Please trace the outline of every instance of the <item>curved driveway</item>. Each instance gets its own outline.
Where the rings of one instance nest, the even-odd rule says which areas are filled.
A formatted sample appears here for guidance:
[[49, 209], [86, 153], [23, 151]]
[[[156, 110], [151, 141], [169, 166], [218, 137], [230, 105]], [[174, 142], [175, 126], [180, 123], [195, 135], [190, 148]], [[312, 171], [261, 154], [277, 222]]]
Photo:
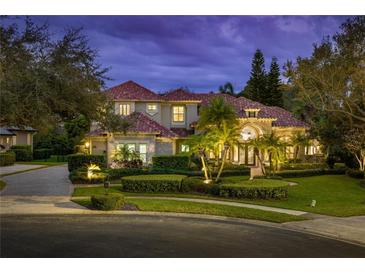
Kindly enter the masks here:
[[145, 216], [137, 215], [113, 216], [109, 215], [103, 216], [84, 215], [80, 216], [10, 216], [2, 218], [1, 229], [1, 257], [365, 257], [365, 247], [303, 233], [273, 227], [224, 221], [179, 217]]
[[72, 192], [72, 186], [68, 179], [68, 173], [66, 164], [61, 166], [56, 166], [40, 169], [33, 170], [8, 176], [2, 178], [7, 184], [6, 188], [1, 192], [1, 196], [69, 196]]

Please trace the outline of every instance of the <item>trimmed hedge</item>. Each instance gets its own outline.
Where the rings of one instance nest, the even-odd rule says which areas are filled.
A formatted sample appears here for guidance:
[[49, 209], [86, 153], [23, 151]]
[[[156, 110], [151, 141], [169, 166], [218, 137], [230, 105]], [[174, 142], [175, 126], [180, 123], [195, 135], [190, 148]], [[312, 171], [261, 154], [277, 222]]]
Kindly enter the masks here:
[[[203, 172], [199, 170], [200, 171], [194, 170], [186, 170], [166, 169], [156, 169], [154, 168], [148, 173], [153, 174], [177, 174], [189, 176], [199, 176], [203, 175]], [[223, 170], [221, 177], [232, 176], [250, 175], [250, 171], [249, 167], [244, 169], [228, 170]], [[213, 172], [213, 176], [217, 176], [217, 172]]]
[[206, 184], [204, 183], [202, 178], [198, 177], [186, 177], [188, 178], [184, 178], [181, 184], [180, 190], [181, 192], [190, 193], [201, 193], [215, 195], [219, 195], [219, 185], [214, 183]]
[[273, 180], [259, 179], [251, 182], [239, 183], [234, 183], [222, 184], [220, 187], [219, 195], [225, 197], [237, 198], [242, 199], [286, 199], [288, 196], [288, 183], [277, 180]]
[[33, 156], [31, 150], [29, 150], [25, 148], [12, 148], [11, 151], [15, 153], [16, 162], [17, 161], [31, 161], [33, 160]]
[[345, 168], [340, 168], [336, 169], [319, 169], [299, 170], [293, 170], [281, 171], [276, 173], [277, 176], [281, 176], [282, 178], [299, 177], [305, 177], [323, 175], [340, 175], [345, 174], [346, 170]]
[[124, 196], [120, 194], [105, 194], [103, 195], [95, 195], [91, 197], [91, 203], [93, 207], [94, 208], [100, 210], [116, 210], [121, 208], [124, 204], [125, 203]]
[[74, 184], [103, 184], [108, 178], [108, 174], [106, 173], [100, 172], [94, 173], [94, 175], [90, 178], [88, 178], [88, 174], [87, 171], [73, 170], [75, 171], [70, 172], [69, 177], [70, 181]]
[[181, 183], [186, 176], [182, 175], [175, 175], [166, 174], [162, 175], [148, 175], [128, 176], [121, 178], [122, 187], [122, 191], [133, 192], [179, 192]]
[[42, 149], [34, 149], [33, 152], [33, 159], [48, 159], [50, 158], [52, 153], [53, 153], [53, 150], [51, 149], [44, 148]]
[[108, 173], [109, 177], [109, 179], [119, 179], [123, 177], [128, 176], [139, 175], [148, 174], [148, 170], [137, 168], [128, 168], [112, 169], [108, 169], [110, 168], [102, 170], [107, 173]]
[[159, 156], [153, 156], [152, 159], [153, 169], [174, 169], [187, 170], [189, 167], [189, 156], [185, 155], [161, 155]]
[[70, 154], [72, 155], [68, 155], [68, 169], [70, 172], [77, 169], [84, 167], [88, 164], [95, 164], [99, 166], [100, 167], [105, 167], [106, 164], [104, 155], [96, 155], [76, 154]]
[[358, 179], [364, 179], [365, 177], [365, 172], [363, 171], [358, 170], [354, 169], [349, 169], [346, 171], [346, 175], [348, 175], [350, 177]]
[[16, 159], [15, 153], [11, 152], [7, 152], [3, 153], [0, 153], [0, 166], [4, 166], [13, 165]]
[[11, 150], [16, 149], [18, 149], [27, 150], [31, 152], [32, 148], [31, 145], [13, 145], [12, 147], [11, 145]]
[[299, 170], [316, 169], [323, 169], [327, 167], [327, 164], [323, 163], [289, 163], [281, 166], [281, 170]]

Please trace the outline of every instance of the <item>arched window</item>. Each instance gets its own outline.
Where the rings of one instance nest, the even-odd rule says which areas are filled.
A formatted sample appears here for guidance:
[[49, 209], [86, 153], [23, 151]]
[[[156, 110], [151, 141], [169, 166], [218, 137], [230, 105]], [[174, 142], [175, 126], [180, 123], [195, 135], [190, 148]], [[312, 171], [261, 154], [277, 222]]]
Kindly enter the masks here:
[[242, 131], [241, 132], [241, 138], [245, 141], [246, 141], [257, 138], [257, 133], [255, 129], [251, 127], [244, 127]]

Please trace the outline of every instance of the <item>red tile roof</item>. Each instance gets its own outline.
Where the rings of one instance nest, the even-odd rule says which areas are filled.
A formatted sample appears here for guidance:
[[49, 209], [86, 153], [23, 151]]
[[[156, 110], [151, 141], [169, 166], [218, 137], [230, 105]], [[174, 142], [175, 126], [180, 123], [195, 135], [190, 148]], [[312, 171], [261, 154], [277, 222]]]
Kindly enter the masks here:
[[152, 91], [132, 81], [128, 81], [126, 82], [121, 84], [117, 86], [111, 88], [106, 91], [106, 94], [115, 100], [132, 100], [157, 101], [161, 101], [161, 96], [160, 96], [156, 94]]
[[[116, 100], [131, 100], [154, 101], [186, 101], [199, 102], [203, 105], [207, 105], [214, 98], [218, 96], [223, 98], [236, 109], [238, 116], [242, 118], [247, 118], [245, 109], [261, 109], [258, 113], [258, 118], [268, 118], [274, 119], [273, 126], [279, 126], [308, 127], [307, 124], [295, 118], [293, 114], [279, 107], [270, 107], [243, 97], [235, 97], [227, 94], [213, 93], [195, 93], [187, 91], [183, 89], [177, 89], [169, 92], [164, 95], [159, 95], [148, 89], [132, 81], [128, 81], [118, 86], [112, 88], [107, 91], [107, 94]], [[179, 137], [187, 133], [178, 132]]]
[[[130, 123], [131, 125], [128, 130], [127, 132], [130, 133], [140, 133], [155, 134], [159, 137], [167, 137], [169, 138], [178, 137], [178, 134], [177, 134], [172, 131], [161, 125], [144, 114], [139, 112], [135, 112], [126, 117], [126, 118]], [[88, 134], [88, 136], [99, 136], [106, 132], [101, 129], [95, 129]]]
[[185, 128], [171, 128], [170, 130], [172, 131], [180, 137], [188, 137], [190, 135], [194, 134], [194, 130], [189, 130]]

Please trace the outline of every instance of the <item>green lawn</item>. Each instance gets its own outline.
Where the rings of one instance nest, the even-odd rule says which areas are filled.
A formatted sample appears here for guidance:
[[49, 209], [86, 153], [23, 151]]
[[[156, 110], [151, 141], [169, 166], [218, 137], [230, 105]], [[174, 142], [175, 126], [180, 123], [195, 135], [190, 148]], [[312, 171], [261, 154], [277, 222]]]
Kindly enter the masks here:
[[4, 181], [0, 180], [0, 192], [6, 185], [6, 183]]
[[[268, 200], [244, 201], [246, 202], [271, 206], [301, 210], [322, 214], [336, 216], [344, 216], [365, 215], [365, 188], [360, 185], [360, 180], [343, 175], [324, 175], [322, 176], [317, 176], [300, 178], [284, 179], [288, 181], [297, 182], [298, 185], [289, 187], [289, 198], [286, 200]], [[311, 207], [309, 206], [312, 200], [316, 200], [317, 202], [316, 207]]]
[[[298, 185], [289, 187], [289, 198], [286, 200], [243, 200], [222, 198], [214, 196], [194, 194], [164, 193], [123, 193], [118, 186], [112, 186], [109, 191], [111, 193], [122, 193], [128, 196], [158, 196], [181, 197], [222, 200], [239, 202], [257, 204], [305, 211], [327, 215], [336, 216], [344, 216], [365, 215], [365, 188], [360, 185], [360, 180], [343, 175], [325, 175], [300, 178], [286, 178], [285, 181], [297, 182]], [[75, 189], [73, 196], [90, 196], [94, 194], [100, 194], [104, 193], [104, 188], [99, 186], [98, 187], [78, 188]], [[235, 176], [230, 178], [238, 182], [248, 177], [240, 177]], [[313, 199], [317, 201], [316, 207], [309, 206]]]
[[[299, 216], [295, 216], [286, 214], [253, 209], [222, 205], [200, 203], [196, 202], [179, 201], [150, 199], [137, 198], [131, 199], [126, 198], [127, 203], [136, 205], [141, 211], [169, 212], [186, 213], [201, 214], [223, 216], [241, 218], [260, 220], [279, 223], [294, 221], [306, 220], [307, 218]], [[73, 201], [81, 205], [86, 206], [90, 205], [90, 199], [74, 199]]]

